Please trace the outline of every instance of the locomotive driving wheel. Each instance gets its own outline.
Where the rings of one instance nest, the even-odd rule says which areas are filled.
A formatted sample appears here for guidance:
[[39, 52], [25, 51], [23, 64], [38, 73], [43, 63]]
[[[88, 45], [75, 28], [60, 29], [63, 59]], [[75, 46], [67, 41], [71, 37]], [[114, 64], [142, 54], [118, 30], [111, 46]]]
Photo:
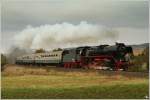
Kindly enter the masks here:
[[113, 68], [112, 67], [110, 63], [112, 62], [108, 59], [93, 59], [93, 60], [89, 62], [88, 67], [94, 69], [98, 69], [105, 70]]

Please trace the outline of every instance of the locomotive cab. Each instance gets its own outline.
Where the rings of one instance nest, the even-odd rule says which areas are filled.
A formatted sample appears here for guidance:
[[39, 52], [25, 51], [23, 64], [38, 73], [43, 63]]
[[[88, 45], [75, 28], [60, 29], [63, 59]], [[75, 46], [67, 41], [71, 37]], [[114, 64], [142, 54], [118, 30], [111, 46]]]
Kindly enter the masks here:
[[127, 62], [131, 62], [131, 57], [135, 56], [133, 54], [133, 50], [131, 46], [127, 46], [126, 49], [126, 53], [125, 58]]

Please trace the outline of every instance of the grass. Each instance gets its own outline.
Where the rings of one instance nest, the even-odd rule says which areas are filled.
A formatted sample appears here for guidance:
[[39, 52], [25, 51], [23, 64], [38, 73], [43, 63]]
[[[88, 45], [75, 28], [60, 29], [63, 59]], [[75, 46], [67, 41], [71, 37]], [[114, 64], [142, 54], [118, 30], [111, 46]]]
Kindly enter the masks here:
[[[37, 73], [41, 70], [43, 71], [45, 69], [36, 69], [30, 68], [25, 70], [28, 70], [22, 74], [20, 74], [21, 70], [22, 69], [17, 69], [18, 73], [16, 75], [15, 72], [11, 73], [10, 74], [11, 70], [5, 70], [2, 74], [2, 99], [56, 99], [88, 99], [112, 99], [110, 98], [117, 99], [143, 99], [147, 95], [148, 97], [148, 88], [149, 84], [148, 76], [144, 77], [143, 74], [135, 75], [132, 74], [134, 73], [128, 73], [128, 75], [125, 75], [121, 73], [111, 72], [113, 73], [107, 72], [101, 72], [93, 70], [75, 70], [51, 69], [46, 69], [47, 74], [39, 73], [41, 74]], [[32, 73], [28, 73], [28, 71], [31, 71], [32, 69]]]
[[11, 89], [13, 88], [6, 89], [2, 89], [2, 98], [13, 99], [46, 99], [51, 98], [62, 99], [60, 98], [65, 99], [71, 98], [74, 99], [97, 99], [95, 98], [104, 99], [109, 99], [113, 98], [120, 99], [141, 99], [148, 95], [148, 85], [146, 84], [139, 84], [133, 85], [130, 84], [126, 85], [120, 85], [102, 86], [95, 86], [87, 87], [69, 88], [19, 88]]

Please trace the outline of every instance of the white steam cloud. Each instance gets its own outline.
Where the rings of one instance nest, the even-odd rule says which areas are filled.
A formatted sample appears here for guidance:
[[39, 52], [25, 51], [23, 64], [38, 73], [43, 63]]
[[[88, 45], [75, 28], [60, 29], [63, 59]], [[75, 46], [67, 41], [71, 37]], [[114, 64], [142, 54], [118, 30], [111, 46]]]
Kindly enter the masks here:
[[39, 27], [35, 27], [29, 26], [25, 29], [19, 33], [14, 37], [14, 42], [17, 47], [22, 48], [38, 49], [39, 48], [50, 49], [59, 48], [63, 48], [76, 46], [89, 45], [93, 44], [98, 45], [103, 44], [100, 42], [105, 41], [113, 41], [115, 42], [118, 37], [118, 32], [112, 29], [96, 24], [90, 24], [86, 22], [80, 22], [80, 24], [76, 25], [68, 23], [57, 24], [51, 25], [42, 25]]

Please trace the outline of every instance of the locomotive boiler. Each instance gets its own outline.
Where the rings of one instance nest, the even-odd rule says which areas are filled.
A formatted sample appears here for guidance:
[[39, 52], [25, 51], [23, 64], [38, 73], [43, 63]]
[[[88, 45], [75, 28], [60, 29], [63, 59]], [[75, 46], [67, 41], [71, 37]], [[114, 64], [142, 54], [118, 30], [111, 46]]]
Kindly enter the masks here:
[[122, 43], [116, 43], [116, 44], [111, 46], [109, 45], [91, 46], [85, 46], [74, 48], [68, 48], [64, 49], [61, 51], [53, 51], [45, 53], [39, 53], [30, 55], [26, 55], [19, 57], [17, 57], [16, 62], [18, 64], [26, 64], [49, 65], [53, 65], [51, 64], [57, 65], [61, 67], [70, 68], [87, 68], [102, 69], [106, 69], [117, 70], [121, 69], [125, 70], [127, 69], [127, 65], [130, 63], [131, 57], [133, 54], [132, 47], [126, 45]]

